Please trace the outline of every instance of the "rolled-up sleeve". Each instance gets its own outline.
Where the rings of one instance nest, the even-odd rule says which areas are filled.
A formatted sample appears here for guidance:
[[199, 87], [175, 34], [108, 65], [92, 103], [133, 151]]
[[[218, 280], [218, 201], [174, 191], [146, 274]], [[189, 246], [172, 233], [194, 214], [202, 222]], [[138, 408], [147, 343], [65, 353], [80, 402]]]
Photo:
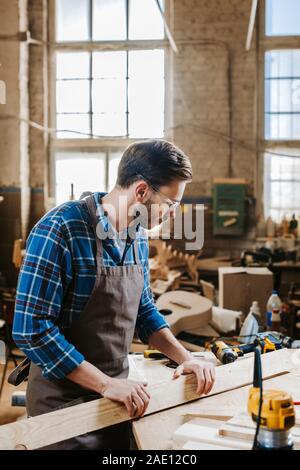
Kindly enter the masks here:
[[154, 303], [153, 294], [150, 285], [149, 265], [148, 256], [149, 251], [148, 244], [146, 239], [142, 246], [143, 253], [144, 285], [140, 303], [139, 308], [136, 325], [137, 332], [139, 337], [143, 343], [147, 344], [150, 336], [155, 332], [163, 328], [168, 328], [169, 326], [164, 317], [159, 311]]
[[41, 367], [43, 376], [49, 379], [58, 379], [66, 376], [84, 360], [84, 356], [71, 344], [67, 340], [61, 332], [57, 324], [58, 318], [61, 312], [64, 295], [72, 279], [72, 257], [60, 221], [45, 218], [36, 225], [29, 236], [26, 248], [26, 255], [23, 262], [18, 281], [13, 329], [13, 338], [17, 346], [36, 364]]

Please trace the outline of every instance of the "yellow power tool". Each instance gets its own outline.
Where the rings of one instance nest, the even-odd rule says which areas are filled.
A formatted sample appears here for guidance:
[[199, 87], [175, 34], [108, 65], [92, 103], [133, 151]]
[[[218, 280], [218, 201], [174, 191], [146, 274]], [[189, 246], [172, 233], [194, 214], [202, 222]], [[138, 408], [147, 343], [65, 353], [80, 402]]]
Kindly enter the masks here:
[[255, 351], [254, 374], [253, 387], [250, 389], [248, 403], [248, 411], [257, 426], [253, 447], [254, 450], [292, 450], [293, 444], [291, 434], [291, 429], [295, 423], [295, 412], [293, 399], [289, 394], [283, 391], [275, 390], [269, 390], [263, 391], [262, 381], [260, 348], [256, 347]]
[[215, 341], [212, 346], [212, 351], [217, 358], [223, 364], [225, 364], [233, 362], [245, 354], [249, 353], [254, 351], [256, 347], [259, 347], [262, 354], [268, 353], [284, 347], [289, 347], [284, 342], [280, 336], [273, 332], [267, 332], [265, 333], [258, 333], [255, 339], [252, 343], [244, 344], [239, 344], [235, 346], [228, 345], [224, 342], [220, 340]]

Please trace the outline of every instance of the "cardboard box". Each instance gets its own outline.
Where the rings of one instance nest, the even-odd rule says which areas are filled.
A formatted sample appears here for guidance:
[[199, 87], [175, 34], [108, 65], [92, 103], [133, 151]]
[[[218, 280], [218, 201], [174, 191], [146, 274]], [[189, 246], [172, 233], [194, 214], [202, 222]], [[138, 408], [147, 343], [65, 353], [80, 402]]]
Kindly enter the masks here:
[[257, 301], [262, 315], [262, 319], [264, 324], [266, 309], [266, 305], [273, 289], [273, 273], [267, 268], [242, 268], [227, 267], [223, 268], [219, 268], [219, 307], [238, 311], [242, 311], [244, 316], [248, 314], [253, 301]]

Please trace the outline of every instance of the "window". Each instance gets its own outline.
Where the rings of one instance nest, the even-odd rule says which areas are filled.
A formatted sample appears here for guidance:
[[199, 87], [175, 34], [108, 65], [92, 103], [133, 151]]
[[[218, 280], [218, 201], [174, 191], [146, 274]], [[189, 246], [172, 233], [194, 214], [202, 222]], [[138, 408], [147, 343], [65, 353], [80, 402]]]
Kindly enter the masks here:
[[[56, 51], [56, 125], [58, 138], [88, 138], [92, 136], [142, 138], [163, 137], [164, 131], [164, 48], [149, 50], [132, 50], [80, 52], [68, 52]], [[56, 39], [58, 43], [87, 42], [87, 51], [89, 42], [100, 41], [131, 40], [146, 40], [163, 39], [164, 35], [163, 21], [155, 0], [56, 0]]]
[[57, 52], [56, 110], [57, 138], [87, 138], [91, 135], [100, 136], [109, 136], [137, 138], [156, 137], [162, 137], [164, 132], [164, 50], [156, 50], [101, 52]]
[[[102, 191], [106, 190], [110, 191], [113, 187], [116, 181], [118, 165], [123, 152], [117, 150], [95, 151], [69, 151], [56, 151], [55, 157], [56, 185], [56, 203], [59, 204], [70, 199], [72, 191], [75, 199], [79, 199], [82, 194], [87, 191]], [[109, 179], [106, 181], [107, 175]]]
[[267, 140], [280, 139], [291, 140], [296, 139], [300, 139], [300, 50], [273, 50], [266, 52], [265, 59], [265, 136]]
[[264, 199], [265, 217], [271, 216], [277, 222], [281, 222], [284, 217], [291, 217], [300, 213], [299, 185], [300, 181], [300, 55], [300, 25], [299, 21], [300, 9], [300, 0], [265, 0], [265, 36], [262, 46], [262, 52], [264, 59], [264, 138], [267, 142], [264, 157]]
[[299, 0], [266, 0], [266, 36], [283, 36], [300, 35], [300, 4]]
[[[267, 216], [271, 216], [273, 220], [279, 223], [285, 216], [291, 218], [293, 214], [300, 215], [300, 193], [299, 189], [300, 185], [300, 165], [299, 150], [295, 149], [294, 151], [290, 149], [288, 153], [285, 148], [278, 148], [275, 150], [279, 153], [284, 153], [289, 154], [292, 156], [280, 156], [265, 154], [265, 174], [267, 176], [265, 183], [265, 198], [266, 212]], [[292, 155], [298, 153], [298, 157]]]
[[[164, 39], [164, 28], [162, 19], [155, 0], [56, 0], [56, 41], [61, 42], [72, 41], [76, 42], [83, 41], [101, 41], [124, 40], [128, 39], [133, 40], [139, 39], [143, 40]], [[160, 1], [161, 7], [164, 8], [164, 2]]]
[[86, 191], [98, 191], [100, 187], [105, 188], [105, 154], [100, 152], [96, 153], [78, 152], [64, 152], [58, 151], [56, 154], [56, 200], [58, 204], [68, 200], [72, 194], [71, 185], [73, 185], [74, 195], [76, 199], [79, 199], [82, 193]]
[[[52, 109], [52, 122], [57, 131], [52, 140], [55, 167], [54, 174], [57, 202], [69, 197], [71, 192], [70, 185], [73, 184], [76, 198], [82, 189], [93, 190], [96, 176], [88, 180], [88, 174], [99, 175], [96, 186], [98, 190], [108, 190], [115, 179], [120, 154], [132, 140], [164, 137], [165, 109], [165, 65], [166, 45], [164, 37], [164, 25], [156, 0], [56, 0], [53, 30], [54, 34], [52, 50], [56, 72], [53, 78], [55, 82]], [[98, 139], [105, 156], [103, 162], [100, 152], [97, 156], [94, 151]], [[112, 141], [116, 143], [117, 150], [116, 154], [110, 150]], [[165, 9], [165, 2], [160, 0], [161, 7]], [[108, 149], [103, 144], [104, 140], [108, 142]], [[105, 172], [103, 177], [99, 174], [100, 170]], [[84, 173], [88, 182], [84, 183]]]

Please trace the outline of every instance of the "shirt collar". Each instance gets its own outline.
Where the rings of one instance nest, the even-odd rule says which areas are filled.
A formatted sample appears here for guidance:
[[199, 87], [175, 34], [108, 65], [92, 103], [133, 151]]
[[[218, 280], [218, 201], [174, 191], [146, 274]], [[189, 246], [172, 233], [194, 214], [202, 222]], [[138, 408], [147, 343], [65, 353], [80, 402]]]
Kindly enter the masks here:
[[[115, 229], [111, 224], [107, 215], [103, 208], [103, 206], [101, 203], [101, 199], [107, 194], [109, 193], [106, 192], [97, 192], [93, 194], [96, 206], [96, 215], [103, 228], [105, 232], [112, 231], [110, 232], [114, 233], [115, 238], [120, 236], [119, 235], [118, 233]], [[137, 224], [136, 229], [136, 233], [138, 233], [141, 224]]]

